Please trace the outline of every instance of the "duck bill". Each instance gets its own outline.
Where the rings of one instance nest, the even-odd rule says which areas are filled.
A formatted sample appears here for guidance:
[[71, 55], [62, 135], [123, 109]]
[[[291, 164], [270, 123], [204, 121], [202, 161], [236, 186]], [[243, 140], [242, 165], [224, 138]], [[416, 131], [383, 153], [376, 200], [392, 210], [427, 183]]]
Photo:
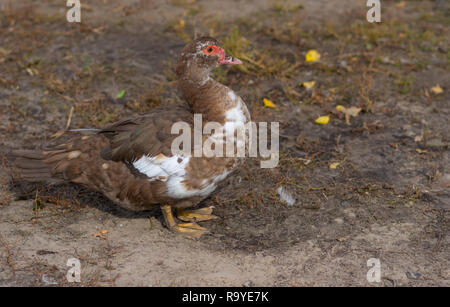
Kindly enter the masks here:
[[222, 65], [226, 64], [233, 65], [237, 65], [242, 64], [244, 63], [240, 60], [239, 59], [228, 56], [223, 57], [225, 58], [219, 60], [219, 63]]
[[244, 63], [240, 60], [236, 58], [226, 55], [225, 51], [221, 48], [219, 50], [220, 57], [219, 62], [220, 65], [228, 64], [231, 65], [237, 65], [242, 64]]

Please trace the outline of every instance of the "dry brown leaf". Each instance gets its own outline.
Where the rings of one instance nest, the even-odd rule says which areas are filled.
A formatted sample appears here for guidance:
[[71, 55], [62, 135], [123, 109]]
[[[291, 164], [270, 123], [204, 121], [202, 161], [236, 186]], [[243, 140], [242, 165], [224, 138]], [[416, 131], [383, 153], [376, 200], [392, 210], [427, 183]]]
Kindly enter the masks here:
[[353, 107], [355, 106], [348, 108], [347, 108], [344, 110], [343, 111], [344, 113], [354, 117], [358, 116], [358, 115], [362, 109], [357, 107]]
[[96, 232], [95, 232], [93, 236], [96, 238], [106, 239], [105, 233], [106, 235], [108, 232], [108, 230], [101, 230]]
[[346, 123], [349, 125], [350, 123], [350, 117], [356, 117], [361, 112], [362, 108], [353, 106], [349, 108], [345, 108], [344, 106], [339, 105], [335, 108], [340, 112], [341, 112], [345, 114]]

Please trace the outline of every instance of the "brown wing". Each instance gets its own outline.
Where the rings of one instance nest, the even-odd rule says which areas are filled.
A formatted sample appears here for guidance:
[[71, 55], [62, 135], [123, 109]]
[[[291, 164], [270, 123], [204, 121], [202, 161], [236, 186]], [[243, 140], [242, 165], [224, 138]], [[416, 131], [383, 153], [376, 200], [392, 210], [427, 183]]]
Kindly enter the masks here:
[[171, 156], [171, 147], [172, 141], [179, 135], [171, 134], [171, 128], [174, 123], [181, 121], [185, 122], [191, 125], [193, 124], [193, 113], [186, 107], [179, 106], [175, 107], [166, 107], [154, 109], [149, 113], [133, 118], [120, 121], [112, 124], [106, 127], [99, 132], [108, 138], [111, 145], [102, 151], [102, 158], [115, 161], [133, 161], [138, 159], [144, 155], [155, 156], [159, 154], [163, 154], [167, 156]]

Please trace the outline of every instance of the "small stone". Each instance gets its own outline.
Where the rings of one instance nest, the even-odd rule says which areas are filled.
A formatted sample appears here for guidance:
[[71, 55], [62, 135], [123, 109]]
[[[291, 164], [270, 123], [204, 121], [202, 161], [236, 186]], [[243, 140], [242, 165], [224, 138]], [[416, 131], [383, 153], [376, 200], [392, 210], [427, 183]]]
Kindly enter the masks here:
[[450, 173], [445, 173], [439, 180], [438, 182], [444, 187], [446, 186], [450, 186]]
[[344, 60], [340, 62], [339, 65], [344, 68], [348, 68], [347, 63], [348, 62]]
[[417, 135], [418, 134], [413, 131], [413, 127], [410, 125], [404, 125], [402, 128], [404, 132], [404, 134], [408, 137], [413, 137]]
[[50, 279], [45, 275], [47, 274], [43, 274], [42, 276], [42, 280], [43, 282], [46, 286], [51, 285], [58, 285], [58, 283], [57, 282]]
[[346, 207], [350, 205], [351, 204], [347, 201], [343, 201], [339, 204], [343, 207]]
[[409, 64], [412, 62], [408, 59], [404, 58], [400, 58], [399, 61], [401, 64]]
[[253, 287], [254, 285], [253, 281], [251, 280], [246, 281], [245, 284], [244, 282], [242, 286], [245, 287]]
[[341, 218], [338, 218], [334, 219], [335, 222], [339, 224], [343, 224], [344, 222], [345, 221]]
[[417, 272], [406, 272], [406, 276], [410, 279], [417, 279], [421, 277], [421, 274]]
[[348, 217], [352, 218], [356, 218], [356, 214], [352, 212], [347, 211], [346, 213]]

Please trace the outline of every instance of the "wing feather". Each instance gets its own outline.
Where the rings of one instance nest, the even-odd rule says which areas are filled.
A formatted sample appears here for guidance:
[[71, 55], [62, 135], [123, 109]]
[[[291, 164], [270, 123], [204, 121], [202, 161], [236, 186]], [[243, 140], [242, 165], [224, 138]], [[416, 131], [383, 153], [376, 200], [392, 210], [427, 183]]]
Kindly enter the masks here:
[[187, 107], [178, 106], [176, 107], [168, 107], [155, 109], [150, 112], [137, 117], [126, 119], [112, 124], [102, 129], [99, 133], [108, 138], [110, 145], [102, 151], [102, 158], [115, 161], [132, 162], [136, 161], [144, 156], [153, 157], [162, 154], [168, 157], [172, 157], [171, 148], [172, 141], [179, 135], [171, 134], [171, 128], [174, 123], [182, 121], [187, 123], [193, 126], [193, 115]]

